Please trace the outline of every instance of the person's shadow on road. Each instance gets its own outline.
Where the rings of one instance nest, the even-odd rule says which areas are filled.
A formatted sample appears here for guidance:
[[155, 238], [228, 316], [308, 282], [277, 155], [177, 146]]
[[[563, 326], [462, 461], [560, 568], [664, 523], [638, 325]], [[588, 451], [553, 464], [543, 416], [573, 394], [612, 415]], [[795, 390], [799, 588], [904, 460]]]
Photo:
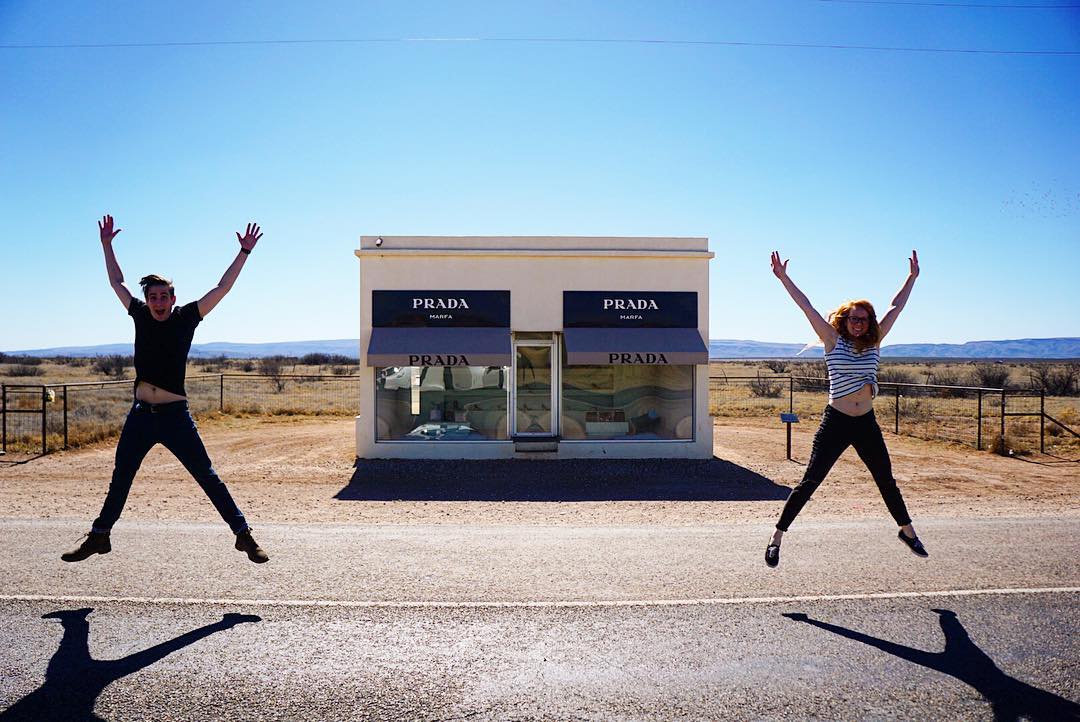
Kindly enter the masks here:
[[951, 676], [969, 685], [984, 697], [991, 706], [996, 722], [1025, 720], [1055, 722], [1072, 719], [1080, 719], [1080, 705], [1057, 695], [1037, 688], [1007, 675], [971, 639], [954, 611], [942, 609], [933, 609], [939, 616], [940, 625], [945, 636], [945, 649], [941, 652], [928, 652], [813, 619], [802, 613], [785, 613], [783, 616], [871, 646], [905, 660]]
[[221, 620], [190, 631], [173, 639], [116, 660], [93, 660], [89, 651], [89, 624], [87, 617], [92, 608], [74, 610], [62, 610], [43, 615], [43, 619], [59, 619], [63, 627], [63, 636], [58, 649], [50, 660], [42, 686], [0, 713], [0, 720], [7, 722], [13, 720], [102, 720], [93, 712], [96, 699], [107, 686], [116, 680], [140, 670], [176, 651], [212, 634], [229, 629], [241, 623], [262, 621], [259, 616], [231, 613], [225, 614]]

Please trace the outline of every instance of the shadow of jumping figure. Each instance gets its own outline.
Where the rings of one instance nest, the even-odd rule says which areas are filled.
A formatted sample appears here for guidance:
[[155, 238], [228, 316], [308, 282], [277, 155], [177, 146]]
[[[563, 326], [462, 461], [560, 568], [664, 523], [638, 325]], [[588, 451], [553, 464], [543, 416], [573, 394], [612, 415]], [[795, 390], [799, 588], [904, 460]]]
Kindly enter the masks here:
[[212, 634], [229, 629], [241, 623], [262, 621], [259, 616], [230, 613], [223, 616], [222, 620], [190, 631], [176, 638], [116, 660], [95, 660], [90, 657], [88, 616], [92, 608], [52, 612], [44, 615], [42, 619], [59, 619], [63, 627], [63, 636], [58, 649], [50, 660], [42, 686], [0, 713], [0, 720], [80, 720], [95, 721], [102, 720], [93, 711], [96, 699], [106, 687], [114, 681], [146, 667], [170, 654]]
[[881, 639], [856, 631], [810, 618], [805, 613], [786, 613], [782, 616], [820, 628], [846, 638], [866, 644], [905, 660], [949, 675], [969, 685], [984, 697], [991, 706], [996, 722], [1010, 722], [1022, 720], [1057, 722], [1064, 720], [1080, 720], [1080, 705], [1011, 677], [998, 668], [992, 659], [973, 642], [954, 611], [943, 609], [933, 609], [939, 616], [940, 625], [945, 637], [945, 649], [941, 652], [929, 652]]

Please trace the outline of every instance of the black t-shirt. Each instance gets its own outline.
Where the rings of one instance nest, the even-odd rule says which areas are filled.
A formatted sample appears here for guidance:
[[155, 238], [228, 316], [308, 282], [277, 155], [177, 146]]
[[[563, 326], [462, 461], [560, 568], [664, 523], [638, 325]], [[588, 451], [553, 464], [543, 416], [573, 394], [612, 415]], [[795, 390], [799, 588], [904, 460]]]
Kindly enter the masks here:
[[136, 383], [144, 381], [177, 395], [186, 396], [184, 386], [187, 359], [195, 329], [202, 320], [196, 301], [174, 309], [166, 321], [158, 321], [153, 318], [147, 304], [133, 296], [128, 311], [135, 324], [134, 362], [136, 371]]

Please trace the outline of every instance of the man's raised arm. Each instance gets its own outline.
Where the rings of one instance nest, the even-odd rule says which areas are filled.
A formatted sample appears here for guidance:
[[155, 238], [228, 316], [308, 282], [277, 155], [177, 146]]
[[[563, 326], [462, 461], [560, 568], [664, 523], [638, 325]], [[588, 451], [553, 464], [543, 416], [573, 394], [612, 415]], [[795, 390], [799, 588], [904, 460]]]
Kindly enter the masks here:
[[112, 242], [115, 237], [122, 229], [116, 228], [114, 231], [114, 223], [112, 215], [106, 215], [98, 222], [99, 232], [105, 258], [106, 267], [110, 285], [126, 310], [130, 308], [132, 294], [125, 284], [123, 274], [118, 264], [112, 246]]
[[254, 223], [248, 223], [243, 237], [236, 231], [237, 238], [241, 247], [236, 257], [226, 271], [217, 285], [203, 296], [198, 302], [198, 308], [200, 316], [205, 317], [231, 289], [241, 270], [248, 256], [262, 235], [258, 225]]

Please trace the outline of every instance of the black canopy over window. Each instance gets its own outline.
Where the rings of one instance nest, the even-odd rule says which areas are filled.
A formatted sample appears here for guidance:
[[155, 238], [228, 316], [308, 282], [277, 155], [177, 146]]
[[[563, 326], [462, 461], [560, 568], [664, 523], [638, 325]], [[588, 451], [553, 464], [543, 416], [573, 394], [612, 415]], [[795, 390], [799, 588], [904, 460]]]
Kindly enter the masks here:
[[567, 361], [567, 365], [621, 365], [625, 364], [660, 365], [692, 365], [708, 363], [708, 349], [696, 328], [566, 328], [564, 333]]
[[383, 327], [373, 329], [367, 352], [367, 365], [377, 367], [400, 366], [511, 366], [511, 339], [509, 328], [491, 328]]

